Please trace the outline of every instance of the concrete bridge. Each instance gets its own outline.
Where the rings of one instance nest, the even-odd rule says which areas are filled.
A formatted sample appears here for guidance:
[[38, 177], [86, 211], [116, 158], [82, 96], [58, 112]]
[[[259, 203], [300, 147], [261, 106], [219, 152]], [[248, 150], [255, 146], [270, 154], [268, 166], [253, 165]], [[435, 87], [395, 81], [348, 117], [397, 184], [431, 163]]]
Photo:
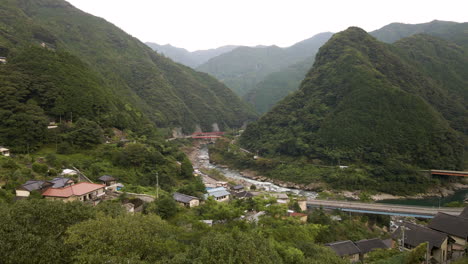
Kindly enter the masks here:
[[453, 215], [458, 215], [462, 212], [463, 208], [439, 207], [441, 208], [418, 206], [414, 206], [398, 205], [378, 203], [368, 203], [344, 201], [326, 200], [321, 200], [307, 199], [307, 206], [310, 208], [317, 207], [321, 207], [325, 209], [338, 209], [344, 211], [361, 213], [378, 214], [388, 215], [407, 216], [425, 218], [432, 218], [439, 212], [441, 212]]

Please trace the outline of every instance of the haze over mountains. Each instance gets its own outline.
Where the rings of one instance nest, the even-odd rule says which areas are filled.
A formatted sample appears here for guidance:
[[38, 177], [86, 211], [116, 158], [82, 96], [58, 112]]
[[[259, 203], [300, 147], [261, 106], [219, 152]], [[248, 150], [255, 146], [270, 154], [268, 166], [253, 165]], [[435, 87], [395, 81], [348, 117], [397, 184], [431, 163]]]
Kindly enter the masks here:
[[[286, 56], [278, 47], [273, 46], [253, 47], [241, 47], [221, 54], [201, 65], [197, 69], [208, 73], [216, 77], [223, 82], [246, 101], [253, 105], [257, 112], [264, 113], [270, 109], [280, 100], [298, 89], [301, 82], [306, 74], [313, 65], [316, 52], [330, 37], [333, 33], [321, 33], [307, 40], [302, 41], [284, 50], [294, 51]], [[456, 27], [463, 27], [460, 23], [436, 20], [426, 23], [414, 24], [393, 23], [369, 33], [383, 42], [392, 43], [402, 38], [421, 33], [442, 37], [447, 37], [453, 32], [457, 32]], [[167, 56], [177, 61], [177, 55], [172, 57], [168, 51]], [[238, 62], [245, 60], [245, 64]]]
[[176, 62], [183, 64], [190, 67], [195, 68], [212, 58], [228, 52], [234, 49], [239, 46], [231, 45], [225, 46], [213, 49], [203, 50], [199, 50], [192, 52], [185, 49], [172, 46], [170, 44], [162, 45], [156, 43], [148, 42], [146, 44], [154, 50], [161, 54], [170, 58]]

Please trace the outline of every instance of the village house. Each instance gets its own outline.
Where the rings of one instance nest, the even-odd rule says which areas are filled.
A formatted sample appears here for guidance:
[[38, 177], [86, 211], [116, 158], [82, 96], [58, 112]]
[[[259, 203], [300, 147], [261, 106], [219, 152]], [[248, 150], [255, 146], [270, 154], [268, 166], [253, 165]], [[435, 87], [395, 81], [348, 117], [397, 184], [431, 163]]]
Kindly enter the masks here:
[[227, 191], [225, 187], [218, 187], [216, 188], [208, 189], [207, 192], [207, 194], [205, 194], [205, 199], [207, 199], [209, 197], [213, 197], [216, 201], [221, 202], [225, 201], [229, 201], [230, 194], [231, 193]]
[[29, 197], [32, 191], [37, 191], [41, 193], [53, 185], [54, 184], [46, 181], [38, 180], [29, 180], [16, 189], [16, 196], [19, 197]]
[[331, 248], [337, 255], [344, 259], [348, 259], [351, 263], [354, 263], [359, 262], [360, 258], [360, 250], [352, 241], [348, 240], [344, 241], [340, 241], [326, 244], [324, 245], [327, 246]]
[[223, 187], [227, 188], [228, 186], [228, 182], [222, 181], [217, 181], [216, 183], [216, 187]]
[[73, 179], [68, 178], [57, 177], [52, 180], [48, 181], [40, 180], [30, 180], [23, 184], [18, 188], [16, 190], [16, 196], [19, 197], [29, 197], [31, 192], [36, 191], [40, 192], [38, 193], [42, 193], [45, 191], [50, 188], [62, 188], [74, 184], [74, 183]]
[[0, 63], [2, 64], [6, 64], [7, 62], [7, 58], [5, 57], [0, 57]]
[[105, 194], [104, 191], [105, 185], [97, 184], [86, 182], [82, 182], [62, 188], [57, 189], [53, 188], [49, 188], [41, 194], [47, 199], [54, 200], [60, 200], [65, 202], [74, 201], [95, 201], [100, 197]]
[[289, 202], [289, 198], [287, 194], [283, 193], [274, 193], [271, 195], [277, 199], [277, 203], [282, 204], [287, 204]]
[[0, 146], [0, 154], [4, 156], [9, 157], [10, 155], [10, 150], [7, 148]]
[[236, 185], [235, 185], [231, 187], [231, 190], [234, 192], [242, 192], [244, 188], [244, 186], [240, 184]]
[[437, 263], [445, 263], [448, 258], [449, 248], [449, 237], [445, 234], [441, 232], [422, 226], [406, 222], [405, 222], [396, 229], [392, 235], [393, 239], [399, 242], [400, 245], [407, 249], [412, 249], [423, 243], [427, 242], [428, 244], [430, 255], [430, 260]]
[[376, 249], [386, 249], [390, 248], [390, 245], [385, 244], [382, 240], [378, 238], [373, 238], [375, 239], [369, 239], [361, 240], [354, 242], [357, 247], [359, 248], [360, 252], [360, 260], [362, 261], [367, 257], [368, 253]]
[[178, 203], [186, 207], [192, 208], [193, 207], [199, 206], [199, 198], [192, 196], [186, 195], [181, 193], [175, 192], [173, 195], [173, 199]]
[[468, 243], [468, 219], [460, 216], [455, 216], [443, 213], [438, 213], [429, 223], [428, 227], [434, 230], [447, 234], [454, 242], [450, 246], [449, 250], [451, 253], [450, 257], [457, 258], [465, 254]]
[[113, 185], [117, 183], [117, 179], [109, 175], [104, 175], [100, 177], [99, 176], [98, 181], [107, 186], [109, 186]]

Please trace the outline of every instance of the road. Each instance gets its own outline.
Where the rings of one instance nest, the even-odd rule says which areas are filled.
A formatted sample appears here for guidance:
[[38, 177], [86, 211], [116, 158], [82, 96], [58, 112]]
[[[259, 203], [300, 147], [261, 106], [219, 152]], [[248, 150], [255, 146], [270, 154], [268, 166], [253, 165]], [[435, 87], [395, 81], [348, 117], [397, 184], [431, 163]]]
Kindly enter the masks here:
[[365, 211], [372, 211], [377, 213], [393, 215], [418, 215], [431, 217], [435, 215], [439, 212], [441, 212], [453, 215], [458, 215], [462, 212], [463, 208], [457, 208], [443, 207], [439, 208], [418, 206], [392, 205], [388, 204], [376, 203], [372, 203], [352, 202], [346, 201], [324, 200], [318, 200], [308, 199], [307, 204], [310, 207], [317, 207], [321, 206], [324, 208], [333, 208], [346, 210]]

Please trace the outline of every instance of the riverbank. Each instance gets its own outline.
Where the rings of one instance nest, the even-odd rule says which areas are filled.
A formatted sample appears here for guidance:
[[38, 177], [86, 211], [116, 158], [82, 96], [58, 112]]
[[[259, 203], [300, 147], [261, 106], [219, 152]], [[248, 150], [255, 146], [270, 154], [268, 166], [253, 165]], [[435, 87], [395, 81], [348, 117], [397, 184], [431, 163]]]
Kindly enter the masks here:
[[[268, 178], [251, 170], [231, 170], [228, 165], [210, 162], [208, 153], [205, 149], [202, 154], [201, 148], [205, 144], [195, 140], [193, 147], [187, 147], [183, 150], [188, 156], [195, 168], [199, 168], [215, 166], [218, 169], [224, 171], [228, 174], [233, 173], [239, 174], [234, 177], [227, 177], [233, 182], [237, 184], [242, 184], [247, 187], [253, 184], [252, 182], [259, 182], [260, 185], [272, 184], [282, 188], [292, 189], [301, 191], [314, 192], [320, 192], [324, 193], [326, 197], [340, 197], [343, 199], [359, 200], [362, 191], [340, 191], [328, 189], [325, 183], [320, 183], [302, 184], [274, 179]], [[401, 196], [384, 193], [373, 194], [367, 197], [374, 201], [391, 200], [418, 199], [422, 199], [434, 197], [446, 197], [452, 195], [459, 190], [468, 189], [467, 178], [464, 183], [454, 183], [447, 186], [435, 188], [427, 192], [408, 196]]]

